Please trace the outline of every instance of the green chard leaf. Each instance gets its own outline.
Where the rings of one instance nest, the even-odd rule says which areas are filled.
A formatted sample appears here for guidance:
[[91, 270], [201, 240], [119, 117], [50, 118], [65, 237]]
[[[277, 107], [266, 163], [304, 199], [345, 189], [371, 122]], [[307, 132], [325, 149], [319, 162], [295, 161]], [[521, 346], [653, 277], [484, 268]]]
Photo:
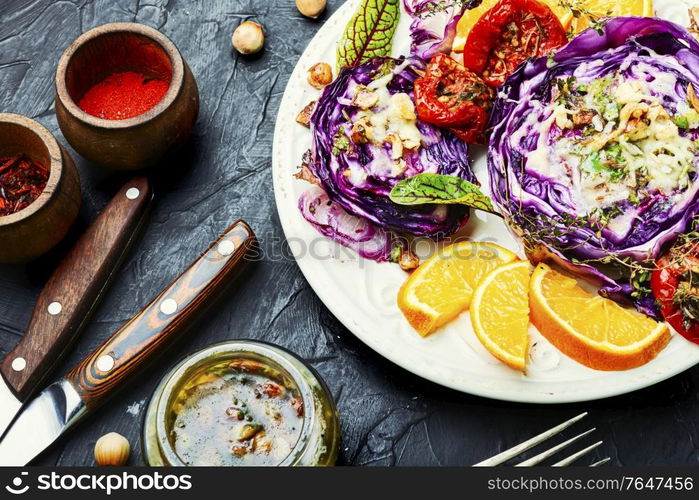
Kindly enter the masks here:
[[393, 38], [400, 15], [400, 0], [362, 0], [360, 7], [347, 26], [343, 35], [338, 43], [337, 52], [337, 63], [338, 69], [359, 64], [377, 56], [390, 56]]
[[390, 199], [395, 203], [401, 205], [446, 204], [461, 204], [498, 215], [489, 197], [482, 193], [478, 187], [472, 183], [460, 178], [452, 176], [428, 173], [423, 173], [402, 181], [393, 188], [390, 194]]

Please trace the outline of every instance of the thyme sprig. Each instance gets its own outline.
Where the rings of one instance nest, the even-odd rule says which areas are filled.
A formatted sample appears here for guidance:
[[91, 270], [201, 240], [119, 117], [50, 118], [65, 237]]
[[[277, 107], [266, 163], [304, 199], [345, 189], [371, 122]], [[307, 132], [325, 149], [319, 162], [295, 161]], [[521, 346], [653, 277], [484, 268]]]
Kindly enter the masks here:
[[[605, 209], [596, 209], [584, 216], [528, 214], [520, 206], [520, 210], [506, 218], [508, 225], [515, 229], [528, 251], [532, 253], [543, 245], [559, 252], [564, 255], [569, 256], [591, 241], [604, 256], [587, 259], [570, 258], [573, 263], [605, 268], [610, 273], [620, 274], [635, 289], [630, 295], [638, 301], [651, 294], [650, 281], [653, 270], [678, 267], [689, 268], [688, 262], [694, 263], [692, 268], [696, 274], [693, 284], [688, 290], [699, 293], [699, 260], [696, 256], [699, 245], [699, 215], [695, 215], [690, 224], [690, 228], [686, 233], [679, 235], [671, 251], [661, 265], [654, 259], [637, 260], [627, 256], [623, 256], [616, 250], [608, 247], [603, 232], [614, 218], [622, 214], [622, 207], [616, 206]], [[683, 303], [695, 303], [693, 298]], [[696, 311], [699, 318], [699, 307]], [[699, 306], [699, 297], [696, 302]]]
[[[582, 0], [558, 0], [558, 4], [562, 8], [570, 10], [574, 18], [578, 19], [586, 17], [590, 20], [590, 27], [594, 29], [598, 34], [603, 35], [605, 27], [607, 22], [607, 18], [611, 17], [613, 13], [611, 10], [602, 15], [596, 14], [586, 8]], [[571, 29], [568, 33], [568, 38], [573, 38], [576, 34], [571, 27]]]
[[691, 328], [693, 324], [699, 322], [699, 257], [697, 253], [699, 242], [699, 221], [696, 215], [692, 222], [692, 230], [680, 236], [666, 257], [668, 263], [662, 268], [671, 268], [682, 273], [681, 280], [675, 291], [672, 301], [680, 310], [683, 316], [683, 326], [687, 329]]

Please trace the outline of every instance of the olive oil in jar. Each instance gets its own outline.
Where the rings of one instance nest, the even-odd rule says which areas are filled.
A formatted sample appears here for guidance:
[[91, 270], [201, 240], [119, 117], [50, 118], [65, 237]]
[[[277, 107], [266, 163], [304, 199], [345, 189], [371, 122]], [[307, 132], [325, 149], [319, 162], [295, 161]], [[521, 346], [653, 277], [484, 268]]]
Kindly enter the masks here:
[[142, 437], [143, 455], [148, 466], [245, 466], [249, 465], [292, 466], [333, 466], [337, 459], [341, 438], [338, 416], [332, 395], [326, 384], [313, 369], [288, 350], [266, 343], [247, 340], [231, 340], [212, 345], [183, 359], [166, 374], [156, 388], [145, 412]]
[[289, 455], [298, 441], [303, 423], [303, 405], [302, 400], [291, 380], [285, 380], [283, 376], [269, 367], [252, 360], [234, 360], [211, 366], [186, 384], [175, 398], [172, 410], [175, 415], [171, 437], [176, 453], [186, 465], [256, 466], [277, 465]]

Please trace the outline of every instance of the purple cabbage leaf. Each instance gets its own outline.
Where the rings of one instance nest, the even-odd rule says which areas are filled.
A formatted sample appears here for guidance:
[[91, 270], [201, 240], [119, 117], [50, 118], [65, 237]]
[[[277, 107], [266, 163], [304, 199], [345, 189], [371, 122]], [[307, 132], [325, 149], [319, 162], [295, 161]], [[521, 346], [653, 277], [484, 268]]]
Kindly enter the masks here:
[[[312, 146], [308, 167], [331, 202], [346, 213], [367, 223], [364, 235], [371, 233], [380, 243], [376, 247], [387, 250], [393, 235], [408, 235], [441, 239], [453, 234], [467, 221], [469, 213], [468, 207], [456, 205], [438, 205], [402, 206], [391, 201], [390, 194], [393, 187], [405, 179], [424, 173], [431, 173], [455, 176], [477, 184], [468, 159], [468, 145], [449, 132], [420, 121], [415, 114], [413, 84], [425, 66], [420, 59], [398, 59], [379, 57], [358, 66], [343, 68], [334, 82], [324, 89], [311, 118]], [[352, 248], [356, 246], [340, 224], [330, 224], [324, 219], [318, 224], [309, 213], [307, 199], [300, 204], [305, 217], [324, 234]], [[379, 250], [361, 253], [376, 260], [386, 260]]]
[[427, 61], [439, 53], [450, 54], [457, 31], [459, 21], [467, 9], [474, 8], [481, 4], [482, 0], [403, 0], [406, 12], [412, 17], [410, 28], [411, 44], [411, 55], [416, 56]]
[[[633, 302], [643, 312], [657, 316], [657, 311], [647, 286], [650, 268], [699, 213], [699, 114], [691, 102], [694, 89], [699, 89], [699, 44], [684, 28], [667, 21], [651, 18], [620, 17], [607, 20], [601, 33], [593, 29], [586, 30], [553, 55], [525, 62], [501, 87], [490, 119], [492, 134], [488, 151], [488, 167], [492, 199], [504, 214], [513, 232], [532, 250], [542, 250], [568, 270], [601, 286], [600, 293], [621, 302]], [[611, 267], [621, 275], [607, 271]]]

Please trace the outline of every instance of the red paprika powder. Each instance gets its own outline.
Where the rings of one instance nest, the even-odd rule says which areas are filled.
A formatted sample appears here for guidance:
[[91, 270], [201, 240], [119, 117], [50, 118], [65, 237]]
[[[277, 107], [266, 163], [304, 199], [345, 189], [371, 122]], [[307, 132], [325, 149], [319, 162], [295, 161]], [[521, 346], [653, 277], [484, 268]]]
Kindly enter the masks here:
[[169, 86], [165, 81], [148, 78], [137, 72], [119, 72], [109, 76], [89, 89], [80, 100], [78, 105], [81, 109], [89, 114], [100, 118], [112, 120], [120, 120], [137, 116], [154, 107], [165, 95]]
[[25, 156], [17, 155], [17, 156], [0, 158], [0, 217], [10, 215], [24, 209], [36, 200], [44, 189], [48, 181], [49, 175], [48, 169], [38, 162], [34, 162]]

